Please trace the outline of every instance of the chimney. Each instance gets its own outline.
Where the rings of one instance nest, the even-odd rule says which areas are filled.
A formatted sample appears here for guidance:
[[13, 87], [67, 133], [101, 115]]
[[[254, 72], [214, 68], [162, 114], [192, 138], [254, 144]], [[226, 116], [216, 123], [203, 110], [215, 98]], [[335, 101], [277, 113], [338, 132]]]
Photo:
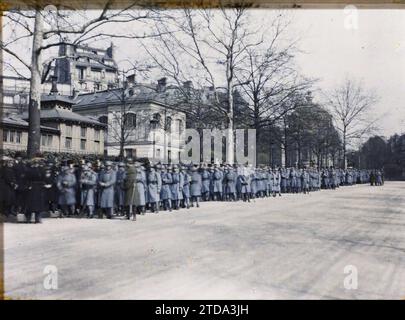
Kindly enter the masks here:
[[71, 96], [72, 100], [74, 100], [78, 97], [79, 93], [79, 90], [75, 90], [77, 89], [73, 87], [72, 94], [72, 98]]
[[51, 76], [51, 82], [52, 86], [51, 87], [50, 94], [52, 94], [56, 95], [58, 93], [57, 84], [57, 76]]
[[108, 57], [112, 59], [114, 55], [114, 46], [112, 42], [111, 41], [110, 47], [107, 48], [106, 53]]
[[166, 80], [168, 80], [164, 77], [162, 78], [157, 81], [158, 83], [157, 88], [158, 92], [164, 92], [166, 88]]

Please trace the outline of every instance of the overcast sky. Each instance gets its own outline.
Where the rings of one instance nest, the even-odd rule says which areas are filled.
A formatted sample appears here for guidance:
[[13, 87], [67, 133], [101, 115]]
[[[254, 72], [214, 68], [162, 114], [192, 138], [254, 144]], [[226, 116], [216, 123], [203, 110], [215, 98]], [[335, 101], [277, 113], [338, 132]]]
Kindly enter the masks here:
[[[322, 9], [312, 10], [292, 10], [293, 23], [289, 31], [293, 37], [298, 34], [300, 38], [300, 48], [305, 52], [297, 56], [297, 63], [304, 75], [320, 79], [317, 86], [324, 91], [337, 86], [346, 78], [352, 78], [362, 81], [365, 87], [376, 92], [380, 99], [375, 108], [376, 116], [380, 117], [381, 134], [388, 136], [394, 133], [405, 133], [405, 10], [380, 10], [364, 9], [358, 10], [357, 23], [357, 28], [347, 28], [347, 26], [356, 26], [356, 19], [348, 16], [356, 13], [352, 11], [348, 12], [341, 9], [330, 10]], [[117, 48], [118, 59], [129, 58], [138, 51], [135, 44], [132, 50]], [[271, 18], [272, 14], [269, 9], [263, 9], [252, 12], [253, 19], [264, 19]], [[126, 46], [123, 41], [114, 41], [121, 47]]]
[[[293, 23], [288, 31], [292, 38], [300, 37], [300, 47], [304, 52], [296, 56], [298, 66], [304, 75], [320, 79], [317, 85], [321, 90], [326, 90], [336, 87], [346, 78], [352, 78], [362, 81], [365, 87], [376, 92], [380, 99], [375, 108], [375, 115], [380, 116], [381, 134], [388, 136], [394, 133], [405, 133], [405, 108], [404, 104], [405, 80], [405, 10], [382, 10], [362, 9], [357, 11], [358, 17], [354, 16], [356, 12], [346, 12], [341, 9], [330, 10], [322, 9], [312, 10], [308, 9], [293, 10], [289, 13], [293, 18]], [[136, 41], [120, 39], [113, 39], [116, 46], [116, 60], [133, 59], [142, 60], [142, 51]], [[269, 9], [251, 11], [252, 21], [266, 21], [271, 19], [275, 12]], [[110, 26], [112, 31], [116, 28]]]
[[346, 29], [344, 19], [348, 16], [341, 10], [295, 10], [295, 27], [306, 31], [301, 41], [302, 47], [307, 53], [297, 57], [300, 66], [305, 74], [322, 79], [318, 85], [324, 89], [331, 88], [337, 85], [347, 77], [362, 80], [365, 86], [375, 91], [381, 99], [375, 109], [377, 114], [381, 119], [382, 134], [388, 135], [405, 132], [405, 42], [405, 10], [358, 10], [358, 29]]

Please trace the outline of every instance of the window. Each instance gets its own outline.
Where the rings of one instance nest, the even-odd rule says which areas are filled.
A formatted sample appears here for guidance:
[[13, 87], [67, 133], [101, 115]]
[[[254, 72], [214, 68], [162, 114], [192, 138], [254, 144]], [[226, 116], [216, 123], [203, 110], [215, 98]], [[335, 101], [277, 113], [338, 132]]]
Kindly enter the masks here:
[[84, 138], [86, 137], [87, 129], [86, 127], [81, 127], [81, 137]]
[[21, 142], [22, 137], [22, 133], [21, 131], [17, 131], [16, 134], [16, 143], [20, 144]]
[[165, 131], [171, 132], [172, 120], [172, 118], [171, 117], [167, 117], [166, 120]]
[[13, 103], [16, 104], [20, 104], [21, 98], [20, 100], [20, 95], [15, 95], [13, 98]]
[[67, 149], [71, 149], [72, 147], [72, 138], [66, 138], [65, 141], [65, 148]]
[[67, 137], [71, 137], [72, 135], [72, 126], [70, 125], [66, 125], [66, 135]]
[[94, 144], [94, 152], [98, 153], [99, 152], [100, 144], [98, 141], [95, 141]]
[[80, 148], [82, 150], [86, 150], [86, 140], [85, 139], [81, 139]]
[[95, 129], [94, 134], [94, 140], [99, 141], [100, 139], [100, 131], [99, 129]]
[[79, 80], [83, 80], [84, 78], [84, 70], [86, 69], [82, 68], [78, 68], [77, 71], [77, 73]]
[[132, 149], [125, 149], [125, 156], [128, 158], [132, 158]]
[[160, 128], [161, 122], [160, 124], [161, 120], [161, 117], [159, 113], [155, 113], [156, 114], [153, 114], [151, 122], [150, 120], [151, 127], [152, 129], [156, 129]]
[[9, 142], [13, 143], [14, 142], [15, 132], [16, 131], [10, 131], [9, 138]]
[[171, 162], [171, 150], [168, 150], [167, 159], [168, 157], [167, 161], [169, 165]]
[[3, 96], [3, 103], [6, 104], [13, 104], [14, 101], [12, 96]]
[[181, 119], [178, 119], [177, 121], [178, 131], [180, 135], [183, 133], [183, 124]]
[[48, 143], [47, 141], [48, 145], [47, 143], [48, 146], [52, 146], [53, 135], [52, 137], [52, 135], [48, 135]]
[[101, 77], [101, 73], [100, 70], [95, 70], [93, 69], [91, 70], [93, 74], [93, 79], [97, 81], [100, 81]]
[[4, 130], [3, 133], [3, 142], [7, 142], [8, 141], [8, 137], [9, 131], [8, 130]]
[[126, 113], [124, 117], [124, 124], [125, 128], [135, 128], [136, 126], [136, 115], [133, 113]]
[[162, 150], [158, 149], [156, 151], [156, 158], [160, 158], [161, 156], [161, 151]]
[[50, 146], [52, 145], [52, 141], [53, 137], [52, 135], [42, 134], [41, 137], [41, 145], [44, 146]]

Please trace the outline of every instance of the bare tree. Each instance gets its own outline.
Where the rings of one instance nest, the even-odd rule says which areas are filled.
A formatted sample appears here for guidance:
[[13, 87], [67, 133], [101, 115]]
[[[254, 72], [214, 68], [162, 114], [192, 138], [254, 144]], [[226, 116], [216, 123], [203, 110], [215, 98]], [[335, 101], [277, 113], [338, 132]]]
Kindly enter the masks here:
[[[129, 39], [154, 37], [154, 34], [138, 34], [122, 27], [123, 33], [108, 32], [108, 25], [114, 23], [147, 22], [154, 18], [157, 13], [153, 11], [145, 11], [137, 9], [137, 3], [128, 4], [124, 8], [116, 9], [112, 0], [107, 0], [102, 5], [102, 9], [97, 12], [86, 10], [76, 10], [60, 8], [56, 10], [52, 7], [43, 8], [40, 4], [34, 3], [29, 4], [29, 7], [12, 9], [5, 13], [5, 22], [4, 27], [9, 35], [8, 39], [1, 41], [0, 45], [3, 52], [13, 59], [15, 63], [26, 68], [30, 75], [29, 123], [29, 130], [27, 154], [30, 158], [40, 151], [40, 112], [41, 84], [45, 79], [51, 63], [56, 59], [65, 57], [50, 58], [44, 66], [44, 55], [47, 50], [63, 44], [77, 45], [81, 43], [111, 38], [125, 38]], [[31, 57], [29, 61], [21, 54], [21, 50], [14, 50], [18, 44], [22, 42], [26, 44], [27, 40], [31, 41]]]
[[377, 119], [372, 119], [370, 115], [371, 109], [378, 100], [375, 92], [369, 91], [364, 88], [361, 83], [353, 80], [347, 79], [342, 85], [327, 95], [327, 104], [329, 107], [334, 118], [336, 126], [340, 133], [342, 138], [342, 162], [345, 169], [347, 166], [347, 147], [356, 139], [358, 139], [370, 134], [376, 129], [375, 124]]
[[263, 50], [259, 47], [246, 50], [247, 58], [238, 73], [238, 81], [241, 87], [241, 92], [248, 102], [249, 111], [244, 118], [250, 126], [256, 129], [256, 137], [257, 141], [261, 141], [263, 129], [266, 127], [271, 126], [284, 116], [291, 113], [299, 104], [289, 102], [305, 92], [312, 86], [315, 80], [301, 77], [296, 70], [293, 62], [295, 47], [294, 49], [295, 41], [289, 42], [287, 46], [279, 47], [277, 43], [280, 36], [286, 26], [282, 22], [277, 19], [274, 24], [274, 34], [267, 48]]
[[[237, 68], [246, 57], [246, 51], [262, 42], [262, 38], [257, 36], [256, 30], [250, 30], [247, 25], [248, 19], [248, 13], [245, 7], [241, 6], [237, 8], [227, 9], [220, 6], [219, 10], [205, 9], [195, 10], [185, 9], [179, 13], [175, 12], [171, 16], [170, 23], [156, 25], [160, 32], [166, 35], [159, 38], [159, 42], [153, 49], [144, 47], [155, 62], [161, 67], [163, 72], [179, 83], [189, 80], [186, 76], [190, 76], [185, 70], [185, 63], [181, 58], [186, 57], [191, 62], [188, 69], [199, 75], [206, 87], [212, 88], [210, 106], [224, 116], [227, 133], [227, 162], [234, 163], [234, 111], [235, 107], [234, 94], [238, 84], [236, 76]], [[170, 29], [174, 32], [166, 32]]]
[[124, 159], [124, 149], [128, 142], [132, 137], [136, 129], [136, 115], [134, 111], [134, 102], [129, 93], [128, 89], [125, 84], [122, 88], [111, 90], [111, 94], [116, 98], [119, 106], [118, 109], [111, 112], [111, 119], [108, 120], [108, 139], [119, 143], [119, 155], [120, 159]]

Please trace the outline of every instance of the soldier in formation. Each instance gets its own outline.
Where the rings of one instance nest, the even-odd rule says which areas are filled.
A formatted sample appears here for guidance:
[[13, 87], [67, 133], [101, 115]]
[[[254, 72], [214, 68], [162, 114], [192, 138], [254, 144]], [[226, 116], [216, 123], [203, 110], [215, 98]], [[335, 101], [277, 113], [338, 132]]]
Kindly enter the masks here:
[[280, 196], [284, 193], [305, 194], [323, 189], [331, 189], [363, 183], [368, 183], [379, 186], [384, 184], [383, 170], [367, 170], [330, 168], [273, 168], [262, 166], [255, 168], [250, 165], [209, 164], [189, 165], [145, 164], [128, 159], [126, 162], [98, 161], [93, 162], [81, 160], [80, 165], [58, 161], [51, 162], [38, 158], [31, 160], [4, 158], [2, 164], [2, 171], [0, 182], [2, 193], [2, 207], [5, 215], [25, 214], [27, 222], [41, 222], [41, 213], [48, 212], [60, 217], [114, 218], [119, 217], [136, 220], [138, 214], [144, 215], [146, 211], [157, 213], [162, 210], [168, 212], [200, 206], [201, 201], [240, 201], [249, 202], [253, 199]]

